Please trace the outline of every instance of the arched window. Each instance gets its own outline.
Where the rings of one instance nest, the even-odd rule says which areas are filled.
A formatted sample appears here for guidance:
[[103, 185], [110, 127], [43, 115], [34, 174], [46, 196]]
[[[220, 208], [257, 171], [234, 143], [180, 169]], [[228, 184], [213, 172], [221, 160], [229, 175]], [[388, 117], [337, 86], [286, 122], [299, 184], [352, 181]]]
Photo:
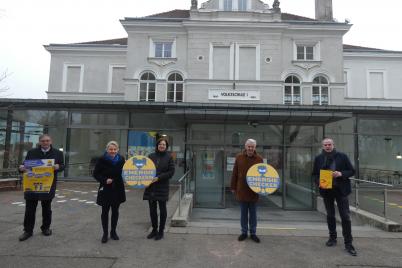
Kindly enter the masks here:
[[312, 99], [313, 105], [328, 105], [329, 103], [329, 84], [327, 78], [326, 78], [322, 76], [318, 76], [313, 79], [312, 95]]
[[301, 90], [300, 81], [298, 77], [291, 75], [293, 76], [289, 76], [285, 79], [284, 90], [284, 104], [287, 105], [300, 105], [301, 103]]
[[142, 101], [155, 101], [155, 95], [156, 81], [155, 76], [154, 74], [150, 72], [145, 72], [147, 73], [142, 74], [140, 80], [140, 96], [139, 100]]
[[168, 76], [167, 92], [167, 102], [183, 102], [183, 80], [182, 76], [178, 73], [173, 73]]

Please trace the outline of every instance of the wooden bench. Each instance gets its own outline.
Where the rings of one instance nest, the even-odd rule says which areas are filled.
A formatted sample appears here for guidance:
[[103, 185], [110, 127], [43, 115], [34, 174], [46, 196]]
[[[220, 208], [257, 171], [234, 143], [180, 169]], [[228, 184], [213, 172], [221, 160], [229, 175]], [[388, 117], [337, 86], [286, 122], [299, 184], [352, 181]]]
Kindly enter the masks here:
[[0, 178], [0, 190], [13, 190], [20, 189], [21, 187], [21, 182], [22, 182], [20, 178]]

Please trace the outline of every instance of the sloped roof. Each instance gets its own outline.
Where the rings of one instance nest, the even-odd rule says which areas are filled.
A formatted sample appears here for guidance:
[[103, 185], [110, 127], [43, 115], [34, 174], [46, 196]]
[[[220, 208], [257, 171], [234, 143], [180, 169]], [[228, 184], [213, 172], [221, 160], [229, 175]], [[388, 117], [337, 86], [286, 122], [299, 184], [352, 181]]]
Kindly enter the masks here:
[[[180, 19], [178, 18], [186, 19], [190, 17], [190, 11], [188, 10], [182, 10], [177, 9], [173, 10], [161, 13], [154, 14], [149, 16], [143, 17], [144, 19], [151, 18], [149, 19], [156, 18], [161, 18]], [[289, 21], [315, 21], [317, 20], [297, 15], [288, 13], [281, 13], [281, 16], [282, 20]]]
[[175, 9], [175, 10], [168, 11], [166, 12], [150, 15], [143, 18], [184, 18], [182, 19], [188, 18], [190, 17], [190, 13], [189, 10], [184, 10]]
[[346, 52], [382, 52], [386, 53], [395, 52], [401, 52], [401, 51], [383, 50], [385, 49], [374, 48], [359, 46], [345, 44], [343, 45], [345, 53]]

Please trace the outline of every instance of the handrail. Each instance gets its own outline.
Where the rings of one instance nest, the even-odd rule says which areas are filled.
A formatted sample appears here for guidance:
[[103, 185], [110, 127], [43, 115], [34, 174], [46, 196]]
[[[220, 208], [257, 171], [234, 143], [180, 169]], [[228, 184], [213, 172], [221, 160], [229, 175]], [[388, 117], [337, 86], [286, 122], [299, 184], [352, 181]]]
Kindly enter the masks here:
[[188, 174], [189, 172], [190, 174], [190, 170], [188, 170], [178, 181], [180, 184], [181, 182]]
[[369, 183], [372, 184], [380, 185], [390, 187], [394, 187], [394, 185], [390, 184], [389, 184], [374, 182], [371, 181], [358, 179], [350, 178], [350, 180], [356, 181]]
[[187, 178], [190, 173], [191, 170], [189, 170], [178, 180], [179, 186], [179, 193], [178, 208], [178, 212], [180, 217], [181, 215], [181, 209], [182, 191], [182, 181], [185, 180], [184, 185], [184, 193], [188, 192], [187, 191]]
[[[384, 200], [383, 215], [385, 221], [388, 221], [387, 216], [387, 212], [388, 192], [388, 187], [394, 187], [394, 185], [390, 184], [381, 183], [358, 179], [351, 178], [349, 179], [355, 181], [359, 182], [363, 182], [371, 184], [383, 186], [384, 188], [383, 192], [384, 196]], [[359, 209], [359, 183], [356, 183], [355, 186], [355, 199], [356, 209]]]

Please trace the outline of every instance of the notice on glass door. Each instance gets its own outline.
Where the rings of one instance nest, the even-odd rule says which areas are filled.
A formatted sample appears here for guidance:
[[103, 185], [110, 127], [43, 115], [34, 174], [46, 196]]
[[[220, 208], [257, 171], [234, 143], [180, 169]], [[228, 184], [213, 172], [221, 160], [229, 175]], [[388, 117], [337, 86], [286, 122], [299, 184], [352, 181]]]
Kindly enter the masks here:
[[215, 162], [215, 152], [203, 152], [202, 157], [202, 179], [207, 180], [214, 180], [215, 178], [214, 164]]

